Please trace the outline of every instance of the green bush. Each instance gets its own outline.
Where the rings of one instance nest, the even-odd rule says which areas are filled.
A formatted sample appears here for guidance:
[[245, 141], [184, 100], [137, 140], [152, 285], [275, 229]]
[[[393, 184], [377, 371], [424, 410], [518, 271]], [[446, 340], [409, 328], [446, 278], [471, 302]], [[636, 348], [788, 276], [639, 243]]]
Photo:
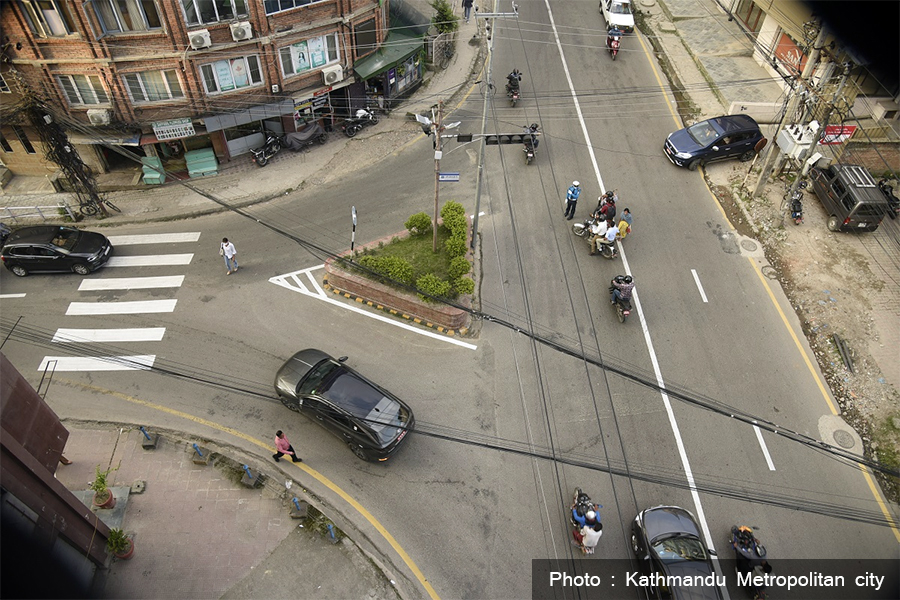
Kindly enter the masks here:
[[420, 212], [412, 215], [407, 220], [404, 226], [410, 233], [412, 235], [416, 236], [423, 235], [432, 231], [432, 221], [428, 214], [424, 212]]
[[414, 280], [412, 265], [403, 258], [392, 256], [376, 256], [368, 255], [360, 258], [358, 262], [361, 265], [388, 279], [408, 285], [412, 284]]
[[453, 281], [467, 274], [470, 270], [471, 266], [465, 256], [457, 256], [450, 260], [448, 271], [448, 276], [451, 281]]
[[443, 33], [456, 31], [459, 27], [459, 18], [453, 14], [453, 8], [451, 4], [448, 0], [434, 0], [430, 4], [436, 13], [432, 19], [432, 22], [439, 32]]
[[[445, 298], [449, 297], [451, 286], [449, 282], [442, 280], [432, 273], [428, 273], [419, 277], [416, 281], [416, 287], [421, 291], [436, 297]], [[426, 296], [420, 293], [418, 297], [427, 302], [435, 302], [432, 298]]]
[[449, 229], [454, 235], [460, 230], [466, 231], [467, 226], [466, 217], [464, 207], [460, 203], [453, 201], [449, 201], [441, 208], [440, 215], [443, 221], [443, 225]]
[[456, 291], [458, 295], [464, 295], [473, 294], [475, 286], [474, 282], [471, 278], [465, 277], [461, 277], [456, 279], [453, 286]]
[[466, 253], [466, 239], [465, 235], [458, 235], [454, 233], [445, 243], [445, 248], [451, 259], [458, 257], [464, 257]]

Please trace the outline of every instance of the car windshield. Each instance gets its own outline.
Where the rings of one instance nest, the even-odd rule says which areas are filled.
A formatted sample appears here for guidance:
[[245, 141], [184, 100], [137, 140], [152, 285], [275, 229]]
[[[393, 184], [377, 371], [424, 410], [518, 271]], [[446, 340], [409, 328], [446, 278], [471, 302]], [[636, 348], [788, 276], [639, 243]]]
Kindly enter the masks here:
[[69, 252], [73, 250], [81, 234], [79, 230], [65, 227], [60, 227], [55, 233], [51, 241], [53, 245], [58, 247], [63, 250]]
[[630, 3], [613, 3], [610, 8], [610, 12], [613, 14], [632, 14], [631, 9]]
[[662, 561], [707, 561], [707, 556], [706, 551], [698, 538], [682, 533], [677, 533], [658, 537], [654, 539], [651, 545], [654, 551]]
[[[301, 395], [314, 395], [319, 392], [320, 387], [337, 371], [341, 370], [341, 365], [330, 360], [324, 360], [315, 366], [298, 385], [298, 393]], [[326, 390], [329, 384], [325, 383]]]
[[698, 123], [688, 128], [687, 131], [691, 138], [699, 145], [705, 147], [715, 141], [720, 134], [714, 129], [709, 121], [703, 121], [705, 122]]

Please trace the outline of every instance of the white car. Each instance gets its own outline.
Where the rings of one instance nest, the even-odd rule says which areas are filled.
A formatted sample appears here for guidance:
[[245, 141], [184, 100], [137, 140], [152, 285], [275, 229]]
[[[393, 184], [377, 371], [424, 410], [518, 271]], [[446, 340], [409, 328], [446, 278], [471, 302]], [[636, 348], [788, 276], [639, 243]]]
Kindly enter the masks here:
[[629, 33], [633, 32], [635, 23], [632, 8], [631, 0], [600, 0], [600, 9], [602, 13], [608, 29], [611, 29], [614, 25], [624, 32]]

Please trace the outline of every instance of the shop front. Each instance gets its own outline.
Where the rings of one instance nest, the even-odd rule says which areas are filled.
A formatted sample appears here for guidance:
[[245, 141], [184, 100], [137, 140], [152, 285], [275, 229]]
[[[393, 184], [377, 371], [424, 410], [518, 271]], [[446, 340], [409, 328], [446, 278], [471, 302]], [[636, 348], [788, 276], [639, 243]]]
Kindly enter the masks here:
[[425, 54], [423, 36], [407, 30], [398, 30], [390, 33], [376, 52], [355, 62], [353, 68], [360, 80], [364, 81], [367, 100], [376, 102], [379, 107], [387, 109], [392, 108], [415, 90], [422, 83], [424, 74], [424, 58]]

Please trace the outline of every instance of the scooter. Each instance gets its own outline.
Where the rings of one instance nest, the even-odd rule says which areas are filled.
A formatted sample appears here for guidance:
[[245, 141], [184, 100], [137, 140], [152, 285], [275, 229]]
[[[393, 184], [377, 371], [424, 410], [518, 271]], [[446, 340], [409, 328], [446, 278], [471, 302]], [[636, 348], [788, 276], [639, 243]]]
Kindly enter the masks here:
[[[624, 298], [617, 298], [614, 300], [617, 315], [621, 323], [624, 323], [630, 314], [632, 310], [631, 300]], [[612, 294], [615, 286], [610, 285], [609, 290], [610, 294]], [[611, 282], [615, 281], [615, 277]]]
[[354, 117], [345, 121], [342, 126], [344, 133], [349, 137], [353, 137], [366, 126], [377, 124], [379, 120], [377, 116], [372, 112], [366, 109], [359, 109], [356, 112]]
[[790, 209], [791, 219], [794, 221], [795, 225], [799, 225], [803, 223], [803, 212], [802, 203], [803, 191], [807, 186], [807, 182], [801, 181], [799, 184], [797, 189], [790, 193]]
[[[570, 518], [570, 522], [573, 528], [573, 534], [577, 532], [580, 536], [581, 525], [576, 521], [574, 516], [576, 513], [581, 517], [586, 518], [587, 513], [591, 511], [595, 512], [597, 521], [600, 522], [599, 510], [603, 506], [598, 504], [593, 503], [591, 499], [580, 487], [576, 487], [574, 491], [573, 503], [571, 509]], [[582, 544], [578, 544], [584, 554], [593, 554], [594, 549], [586, 547]]]
[[[734, 525], [731, 529], [731, 536], [729, 540], [735, 552], [736, 570], [739, 578], [749, 575], [754, 576], [763, 575], [771, 573], [772, 567], [768, 562], [766, 549], [754, 535], [751, 527]], [[750, 588], [756, 600], [765, 600], [767, 597], [765, 585], [756, 585], [751, 579]]]
[[521, 76], [520, 72], [515, 68], [507, 77], [506, 92], [509, 99], [511, 107], [515, 107], [515, 106], [519, 99], [520, 90], [519, 83]]
[[293, 151], [300, 151], [315, 143], [322, 144], [327, 143], [327, 135], [322, 127], [317, 123], [312, 123], [303, 130], [284, 135], [284, 147]]
[[621, 31], [617, 29], [613, 29], [609, 31], [607, 39], [607, 48], [610, 53], [613, 60], [615, 61], [617, 55], [619, 50], [621, 37]]
[[266, 166], [270, 159], [276, 155], [282, 149], [282, 141], [277, 135], [271, 132], [267, 132], [267, 139], [262, 147], [255, 149], [251, 149], [252, 159], [260, 168]]

